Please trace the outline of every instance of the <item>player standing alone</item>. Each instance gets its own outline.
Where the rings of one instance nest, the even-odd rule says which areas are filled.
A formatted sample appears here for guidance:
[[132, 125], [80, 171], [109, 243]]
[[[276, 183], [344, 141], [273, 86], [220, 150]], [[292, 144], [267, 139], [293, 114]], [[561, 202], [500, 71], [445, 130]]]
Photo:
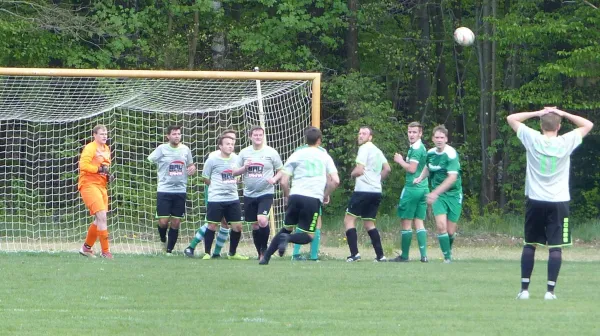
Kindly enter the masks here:
[[402, 221], [401, 244], [402, 254], [390, 261], [399, 262], [405, 262], [409, 260], [409, 253], [413, 233], [411, 226], [413, 222], [417, 235], [417, 240], [421, 256], [421, 262], [428, 262], [427, 253], [427, 232], [424, 226], [424, 221], [427, 210], [426, 195], [429, 191], [428, 179], [426, 178], [419, 183], [413, 184], [415, 178], [419, 177], [426, 165], [427, 155], [427, 151], [421, 140], [422, 134], [422, 125], [417, 122], [413, 122], [408, 125], [408, 137], [410, 145], [405, 161], [401, 154], [396, 153], [394, 159], [406, 172], [405, 184], [400, 197], [398, 208], [398, 216]]
[[383, 153], [371, 142], [373, 137], [373, 130], [369, 127], [360, 127], [358, 135], [358, 140], [359, 148], [355, 167], [351, 173], [352, 177], [356, 178], [356, 182], [354, 192], [351, 197], [344, 219], [347, 240], [350, 251], [350, 256], [346, 258], [348, 262], [357, 261], [361, 259], [358, 249], [358, 243], [357, 232], [355, 226], [356, 218], [362, 218], [363, 225], [369, 235], [376, 254], [376, 262], [388, 261], [384, 255], [379, 233], [375, 225], [376, 217], [382, 197], [382, 188], [381, 181], [387, 177], [391, 171], [391, 169]]
[[[166, 128], [166, 135], [168, 143], [159, 145], [149, 156], [147, 160], [158, 165], [157, 205], [156, 214], [158, 220], [158, 230], [161, 240], [165, 245], [166, 253], [171, 254], [177, 241], [178, 237], [181, 220], [185, 213], [188, 175], [193, 175], [196, 171], [191, 151], [187, 146], [181, 143], [181, 139], [182, 135], [180, 126], [173, 125]], [[167, 238], [167, 228], [169, 228], [168, 233], [168, 241]]]
[[109, 248], [109, 243], [107, 223], [108, 199], [107, 184], [110, 178], [109, 173], [111, 161], [110, 149], [106, 144], [108, 137], [108, 132], [106, 126], [102, 125], [98, 125], [93, 128], [93, 133], [94, 141], [87, 144], [84, 148], [80, 157], [79, 166], [80, 173], [79, 177], [78, 186], [81, 196], [91, 215], [95, 217], [88, 230], [85, 242], [79, 252], [83, 255], [89, 257], [95, 257], [92, 248], [97, 238], [99, 238], [102, 251], [101, 256], [108, 259], [113, 258]]
[[267, 248], [268, 240], [270, 235], [269, 216], [273, 202], [275, 190], [273, 185], [275, 172], [281, 169], [283, 165], [281, 158], [278, 152], [271, 147], [264, 144], [264, 129], [259, 126], [255, 126], [250, 129], [249, 134], [252, 145], [241, 150], [237, 159], [237, 166], [241, 167], [234, 170], [234, 176], [244, 174], [244, 218], [246, 222], [251, 224], [253, 240], [259, 257], [259, 259]]
[[[545, 245], [549, 247], [547, 291], [543, 299], [550, 300], [556, 299], [554, 292], [562, 261], [562, 246], [571, 245], [571, 228], [568, 221], [570, 196], [569, 185], [570, 156], [574, 149], [581, 144], [582, 140], [592, 129], [593, 123], [586, 119], [560, 110], [554, 107], [547, 107], [540, 111], [516, 113], [507, 117], [508, 122], [525, 148], [527, 161], [525, 187], [526, 203], [524, 232], [525, 244], [523, 248], [521, 259], [521, 290], [516, 299], [529, 299], [529, 293], [528, 289], [534, 265], [535, 245]], [[558, 137], [558, 135], [563, 117], [575, 124], [579, 128]], [[542, 133], [528, 127], [522, 122], [533, 117], [540, 117]]]
[[[321, 131], [315, 127], [309, 127], [305, 132], [307, 147], [294, 152], [285, 163], [281, 180], [281, 185], [287, 205], [284, 221], [284, 226], [272, 240], [266, 252], [260, 260], [259, 264], [264, 265], [268, 264], [272, 255], [278, 250], [280, 256], [284, 255], [288, 242], [302, 245], [310, 243], [313, 238], [322, 204], [327, 204], [331, 193], [339, 184], [339, 177], [333, 160], [327, 153], [319, 149], [322, 137]], [[301, 231], [291, 234], [295, 225]], [[293, 178], [290, 191], [290, 175]]]

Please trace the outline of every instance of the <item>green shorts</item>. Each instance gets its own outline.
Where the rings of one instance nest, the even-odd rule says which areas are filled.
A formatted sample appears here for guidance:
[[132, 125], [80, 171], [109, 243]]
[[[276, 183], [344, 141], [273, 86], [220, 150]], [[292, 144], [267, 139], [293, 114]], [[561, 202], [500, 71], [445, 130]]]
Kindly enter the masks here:
[[447, 219], [452, 222], [457, 223], [460, 217], [462, 210], [462, 194], [454, 195], [441, 194], [438, 198], [432, 205], [432, 209], [435, 216], [444, 214], [447, 215]]
[[397, 214], [399, 218], [404, 219], [418, 219], [425, 220], [427, 211], [426, 194], [430, 191], [425, 188], [404, 188], [400, 196], [399, 203], [397, 209]]

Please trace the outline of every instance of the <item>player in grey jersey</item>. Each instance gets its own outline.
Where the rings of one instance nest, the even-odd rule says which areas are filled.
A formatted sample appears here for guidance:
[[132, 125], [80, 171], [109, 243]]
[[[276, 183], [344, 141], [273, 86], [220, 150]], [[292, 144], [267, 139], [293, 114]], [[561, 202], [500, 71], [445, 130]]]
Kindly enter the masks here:
[[376, 254], [375, 262], [387, 261], [383, 251], [380, 235], [375, 225], [376, 217], [382, 197], [382, 188], [381, 181], [387, 177], [392, 170], [381, 150], [372, 143], [373, 132], [370, 127], [364, 126], [359, 129], [358, 138], [359, 148], [355, 167], [351, 173], [351, 177], [356, 178], [355, 188], [348, 205], [344, 219], [347, 240], [350, 251], [350, 256], [346, 258], [348, 262], [353, 262], [361, 259], [358, 249], [357, 234], [355, 223], [357, 218], [362, 219], [364, 227], [369, 235]]
[[273, 185], [274, 181], [275, 171], [279, 171], [283, 166], [281, 158], [277, 151], [264, 143], [264, 129], [259, 126], [254, 126], [249, 130], [249, 135], [252, 145], [241, 150], [237, 159], [237, 166], [241, 168], [234, 169], [234, 176], [243, 174], [244, 186], [244, 216], [246, 223], [251, 224], [253, 240], [259, 259], [267, 248], [268, 240], [270, 235], [269, 216], [273, 202], [275, 189]]
[[[339, 184], [339, 177], [333, 160], [327, 153], [317, 148], [321, 144], [322, 133], [317, 127], [310, 127], [305, 132], [306, 142], [308, 146], [297, 151], [290, 156], [284, 165], [281, 183], [287, 207], [284, 220], [284, 226], [271, 242], [266, 252], [260, 260], [259, 264], [264, 265], [268, 264], [272, 255], [278, 250], [281, 257], [285, 252], [288, 242], [305, 245], [311, 242], [315, 231], [322, 204], [328, 204], [330, 195]], [[291, 234], [294, 226], [297, 226], [301, 231]], [[293, 180], [292, 186], [290, 191], [290, 175]]]
[[[571, 245], [571, 228], [568, 221], [570, 196], [569, 191], [569, 181], [570, 155], [592, 129], [593, 123], [586, 119], [560, 110], [555, 107], [546, 107], [541, 111], [516, 113], [508, 116], [507, 121], [515, 132], [525, 148], [527, 161], [525, 186], [526, 204], [524, 231], [525, 244], [521, 255], [521, 290], [516, 299], [529, 299], [529, 293], [528, 289], [534, 265], [536, 245], [545, 245], [549, 247], [547, 291], [543, 299], [550, 300], [556, 299], [554, 292], [562, 261], [562, 247]], [[562, 118], [566, 118], [578, 127], [574, 130], [558, 136]], [[542, 133], [528, 127], [522, 122], [533, 117], [540, 117]]]
[[[157, 199], [156, 217], [158, 218], [158, 229], [161, 241], [165, 244], [166, 253], [171, 253], [177, 241], [181, 220], [185, 214], [186, 198], [188, 176], [195, 174], [196, 170], [190, 149], [185, 145], [181, 143], [181, 126], [172, 125], [166, 128], [166, 136], [169, 142], [160, 145], [149, 155], [148, 160], [158, 166], [158, 176]], [[169, 228], [168, 235], [167, 240], [167, 228]]]

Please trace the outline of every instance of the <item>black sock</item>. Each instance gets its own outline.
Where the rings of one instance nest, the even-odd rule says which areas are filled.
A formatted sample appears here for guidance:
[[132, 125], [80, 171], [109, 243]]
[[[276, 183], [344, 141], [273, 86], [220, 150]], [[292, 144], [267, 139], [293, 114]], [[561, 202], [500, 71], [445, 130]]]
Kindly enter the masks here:
[[302, 245], [308, 244], [312, 241], [312, 237], [305, 232], [296, 232], [298, 233], [291, 234], [290, 237], [289, 242]]
[[383, 257], [384, 256], [380, 235], [377, 229], [378, 228], [374, 228], [370, 230], [369, 229], [368, 233], [370, 237], [377, 259], [379, 259]]
[[262, 241], [262, 238], [260, 234], [260, 229], [256, 229], [255, 231], [253, 228], [252, 232], [252, 236], [254, 245], [258, 254], [260, 254], [260, 250]]
[[213, 241], [215, 237], [215, 231], [207, 228], [205, 232], [204, 239], [205, 252], [206, 254], [210, 254], [212, 246]]
[[164, 227], [158, 226], [158, 230], [161, 242], [165, 243], [164, 242], [166, 241], [167, 227]]
[[176, 229], [170, 228], [168, 232], [168, 238], [167, 249], [167, 253], [171, 253], [174, 248], [176, 243], [178, 239], [179, 229]]
[[260, 243], [260, 250], [264, 251], [265, 250], [267, 249], [269, 237], [270, 235], [270, 228], [267, 224], [267, 226], [259, 228], [259, 234], [261, 238]]
[[229, 256], [230, 255], [235, 255], [236, 253], [237, 248], [239, 244], [239, 242], [241, 238], [241, 232], [236, 232], [238, 231], [231, 230], [230, 233]]
[[562, 259], [562, 252], [561, 248], [555, 248], [549, 248], [548, 271], [548, 278], [547, 291], [553, 292], [556, 285], [556, 283], [559, 273], [561, 265]]
[[278, 249], [278, 247], [281, 236], [282, 233], [289, 234], [292, 232], [290, 230], [289, 232], [286, 228], [282, 228], [275, 236], [272, 240], [265, 253], [265, 257], [270, 258]]
[[359, 253], [358, 248], [357, 237], [357, 233], [356, 228], [351, 228], [346, 231], [346, 235], [348, 244], [350, 251], [351, 256], [353, 257], [357, 254]]
[[535, 247], [531, 245], [524, 245], [521, 258], [521, 278], [522, 276], [521, 285], [521, 289], [527, 291], [530, 283], [530, 279], [534, 266], [535, 251], [536, 251]]

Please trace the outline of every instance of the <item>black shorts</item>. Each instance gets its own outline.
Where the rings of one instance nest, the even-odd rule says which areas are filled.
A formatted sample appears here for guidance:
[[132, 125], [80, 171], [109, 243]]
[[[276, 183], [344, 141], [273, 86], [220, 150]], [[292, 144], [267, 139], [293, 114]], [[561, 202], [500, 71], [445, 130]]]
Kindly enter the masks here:
[[257, 216], [259, 215], [268, 216], [270, 212], [273, 203], [274, 195], [272, 194], [267, 194], [257, 197], [244, 197], [244, 217], [246, 222], [253, 223], [257, 221]]
[[382, 199], [382, 194], [375, 192], [354, 192], [352, 195], [347, 208], [346, 213], [355, 217], [365, 220], [375, 221], [377, 215], [378, 209]]
[[546, 245], [550, 247], [558, 247], [572, 245], [571, 236], [571, 229], [568, 218], [569, 214], [569, 206], [568, 202], [549, 202], [527, 199], [526, 204], [524, 232], [525, 240], [525, 244], [531, 244]]
[[186, 193], [177, 193], [157, 192], [157, 197], [156, 218], [166, 218], [170, 217], [183, 218], [185, 213], [186, 203]]
[[217, 202], [208, 202], [207, 206], [207, 210], [206, 219], [208, 223], [215, 224], [219, 224], [224, 217], [228, 224], [239, 223], [241, 222], [242, 216], [241, 205], [239, 200], [235, 201]]
[[295, 226], [299, 229], [306, 232], [313, 232], [316, 230], [317, 220], [321, 211], [321, 201], [316, 198], [299, 195], [291, 195], [288, 200], [288, 202], [284, 222], [286, 226]]

